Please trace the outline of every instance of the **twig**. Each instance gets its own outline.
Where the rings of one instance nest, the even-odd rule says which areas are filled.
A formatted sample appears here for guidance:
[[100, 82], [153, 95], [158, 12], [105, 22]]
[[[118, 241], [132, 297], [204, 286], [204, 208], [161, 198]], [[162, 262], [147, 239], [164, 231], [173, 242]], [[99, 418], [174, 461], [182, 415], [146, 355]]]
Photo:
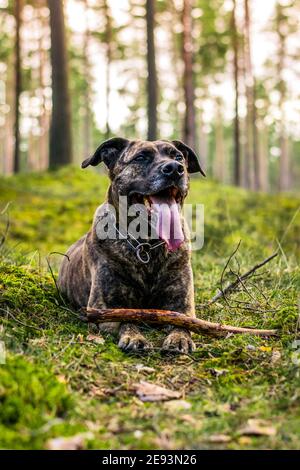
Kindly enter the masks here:
[[[276, 252], [266, 259], [260, 263], [256, 265], [236, 280], [223, 289], [223, 287], [208, 303], [209, 305], [216, 302], [218, 299], [223, 297], [225, 298], [227, 293], [235, 289], [241, 282], [243, 280], [247, 278], [256, 271], [263, 266], [268, 263], [273, 259], [278, 256], [278, 252]], [[239, 246], [239, 244], [237, 248], [235, 251], [230, 257], [226, 264], [222, 274], [221, 281], [222, 282], [224, 275], [224, 273], [230, 261], [236, 252]]]
[[58, 252], [50, 252], [46, 259], [51, 276], [55, 285], [56, 290], [59, 297], [63, 304], [65, 305], [65, 302], [61, 294], [55, 277], [50, 263], [50, 259], [51, 255], [56, 254], [60, 254], [58, 255], [65, 256], [70, 262], [69, 256], [66, 254]]
[[[239, 249], [241, 243], [241, 239], [233, 252], [228, 259], [222, 271], [221, 278], [221, 286], [220, 297], [224, 297], [225, 301], [228, 303], [227, 299], [226, 298], [226, 294], [228, 290], [225, 287], [225, 290], [223, 289], [224, 277], [226, 270], [230, 263], [232, 259]], [[209, 303], [211, 303], [210, 301]]]
[[247, 333], [259, 336], [275, 336], [278, 334], [277, 330], [264, 330], [258, 329], [237, 327], [215, 323], [197, 318], [184, 315], [181, 313], [167, 310], [145, 309], [100, 309], [88, 308], [83, 310], [87, 313], [86, 320], [93, 323], [114, 322], [126, 321], [133, 323], [140, 323], [145, 322], [149, 324], [170, 325], [187, 329], [196, 333], [217, 337], [225, 337], [228, 333], [235, 334]]
[[31, 328], [40, 331], [40, 328], [23, 322], [18, 319], [10, 312], [8, 307], [7, 306], [7, 310], [0, 308], [0, 310], [4, 312], [9, 316], [17, 323], [27, 328]]
[[231, 268], [230, 271], [234, 277], [235, 275], [237, 282], [238, 280], [244, 290], [250, 298], [251, 299], [254, 301], [256, 301], [256, 300], [252, 295], [250, 291], [248, 289], [239, 273], [234, 272]]

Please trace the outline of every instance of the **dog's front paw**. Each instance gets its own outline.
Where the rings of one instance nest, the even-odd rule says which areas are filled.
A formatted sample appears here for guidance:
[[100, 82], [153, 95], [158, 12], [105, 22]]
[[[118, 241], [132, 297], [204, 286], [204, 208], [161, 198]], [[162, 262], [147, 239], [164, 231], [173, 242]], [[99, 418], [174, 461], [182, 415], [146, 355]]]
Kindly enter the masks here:
[[124, 351], [129, 352], [137, 352], [144, 351], [150, 348], [150, 344], [146, 339], [141, 333], [132, 333], [128, 332], [121, 335], [119, 340], [118, 347]]
[[174, 329], [169, 334], [165, 339], [162, 346], [162, 352], [176, 352], [183, 353], [187, 354], [193, 352], [195, 349], [195, 345], [191, 337], [190, 333], [184, 330]]

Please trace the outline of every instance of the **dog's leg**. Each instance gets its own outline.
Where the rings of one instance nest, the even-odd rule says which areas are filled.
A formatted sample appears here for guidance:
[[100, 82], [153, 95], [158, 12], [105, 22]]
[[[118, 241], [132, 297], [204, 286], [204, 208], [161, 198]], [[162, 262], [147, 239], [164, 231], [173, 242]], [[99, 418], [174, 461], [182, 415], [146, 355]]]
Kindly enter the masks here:
[[[180, 271], [176, 271], [173, 275], [168, 274], [165, 279], [161, 282], [162, 288], [159, 293], [159, 297], [164, 301], [157, 302], [157, 306], [162, 309], [177, 311], [190, 316], [195, 316], [193, 278], [191, 267], [189, 265], [185, 265]], [[175, 352], [190, 353], [194, 351], [195, 346], [190, 332], [182, 328], [168, 327], [168, 333], [162, 345], [162, 351], [169, 352]]]
[[123, 350], [128, 352], [130, 351], [134, 352], [141, 351], [149, 349], [150, 344], [140, 331], [139, 328], [132, 324], [128, 323], [123, 323], [120, 328], [119, 333], [119, 341], [118, 346]]
[[[131, 296], [132, 296], [131, 288], [124, 286], [118, 278], [117, 274], [102, 266], [94, 273], [88, 305], [90, 307], [99, 309], [106, 308], [116, 308], [130, 305]], [[119, 339], [118, 346], [123, 350], [127, 352], [134, 351], [139, 351], [148, 349], [150, 345], [137, 326], [127, 323], [119, 323], [107, 322], [98, 325], [101, 332], [107, 332], [111, 334], [118, 335]]]
[[179, 352], [187, 354], [193, 352], [195, 349], [195, 345], [191, 337], [191, 333], [188, 331], [181, 328], [172, 328], [170, 332], [166, 337], [163, 343], [162, 348], [162, 352]]
[[[111, 307], [104, 301], [103, 295], [101, 277], [96, 270], [92, 278], [92, 283], [88, 303], [88, 307], [98, 309], [102, 309]], [[120, 323], [114, 322], [106, 322], [104, 323], [99, 323], [98, 326], [99, 332], [104, 333], [108, 333], [117, 336], [119, 332], [120, 327]]]

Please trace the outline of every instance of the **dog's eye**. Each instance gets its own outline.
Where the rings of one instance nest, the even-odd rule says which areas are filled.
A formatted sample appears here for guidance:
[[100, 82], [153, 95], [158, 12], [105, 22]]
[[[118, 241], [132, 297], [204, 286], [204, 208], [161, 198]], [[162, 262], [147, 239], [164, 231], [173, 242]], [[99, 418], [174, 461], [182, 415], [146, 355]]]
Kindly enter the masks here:
[[184, 157], [182, 155], [178, 154], [176, 155], [175, 156], [175, 160], [178, 161], [183, 161], [184, 159]]
[[134, 159], [134, 161], [139, 162], [141, 162], [149, 160], [149, 155], [145, 153], [140, 153], [142, 154], [138, 154]]

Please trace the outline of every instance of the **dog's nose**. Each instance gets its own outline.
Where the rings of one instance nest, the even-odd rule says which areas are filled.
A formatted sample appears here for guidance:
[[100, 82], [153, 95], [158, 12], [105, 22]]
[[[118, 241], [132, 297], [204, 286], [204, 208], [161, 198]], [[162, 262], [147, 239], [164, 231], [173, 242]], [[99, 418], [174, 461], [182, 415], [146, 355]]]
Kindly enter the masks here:
[[184, 173], [184, 167], [181, 163], [176, 161], [171, 161], [173, 162], [169, 162], [163, 165], [161, 169], [162, 173], [167, 176], [177, 177], [177, 178], [183, 175]]

